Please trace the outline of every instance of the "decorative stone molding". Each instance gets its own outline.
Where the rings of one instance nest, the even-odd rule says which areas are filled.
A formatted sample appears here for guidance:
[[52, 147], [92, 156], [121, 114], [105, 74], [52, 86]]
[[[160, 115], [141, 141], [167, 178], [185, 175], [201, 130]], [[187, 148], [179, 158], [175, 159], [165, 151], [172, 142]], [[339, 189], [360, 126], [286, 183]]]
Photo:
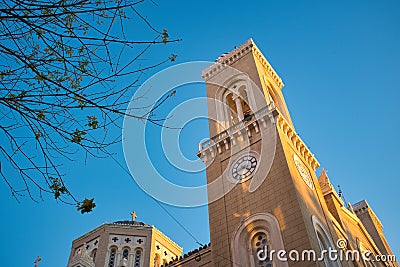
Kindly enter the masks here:
[[[281, 233], [281, 228], [278, 221], [274, 215], [270, 213], [256, 213], [244, 219], [235, 230], [231, 240], [232, 262], [234, 267], [253, 266], [253, 259], [249, 259], [256, 256], [251, 253], [251, 247], [250, 239], [258, 232], [265, 232], [269, 238], [272, 248], [276, 251], [285, 250], [283, 240]], [[284, 261], [276, 261], [272, 266], [279, 267], [288, 267], [288, 263]]]
[[287, 137], [287, 139], [303, 158], [312, 169], [315, 173], [315, 171], [320, 165], [314, 155], [305, 144], [301, 139], [294, 129], [282, 115], [280, 113], [277, 119], [277, 125]]
[[135, 247], [137, 246], [144, 247], [147, 241], [145, 236], [135, 235], [120, 235], [113, 234], [109, 235], [109, 245], [111, 245], [121, 247], [127, 246], [130, 247]]
[[[333, 241], [333, 237], [331, 233], [326, 228], [322, 222], [314, 215], [312, 215], [311, 219], [313, 224], [316, 237], [318, 241], [319, 246], [321, 250], [326, 250], [329, 248], [335, 248], [336, 246], [335, 247], [336, 242]], [[323, 262], [324, 260], [325, 266], [334, 267], [342, 267], [341, 263], [337, 258], [335, 259], [331, 259], [327, 257], [324, 257]]]
[[254, 43], [253, 44], [253, 53], [256, 58], [257, 58], [264, 68], [265, 72], [269, 74], [269, 75], [275, 83], [279, 89], [282, 89], [284, 86], [284, 84], [282, 80], [278, 75], [274, 69], [272, 67], [268, 61]]
[[316, 189], [315, 188], [314, 185], [313, 180], [310, 173], [308, 169], [304, 164], [300, 158], [294, 153], [293, 156], [293, 160], [298, 171], [303, 180], [308, 187], [312, 190]]
[[99, 240], [100, 242], [100, 238], [98, 235], [97, 237], [88, 242], [83, 243], [83, 244], [76, 248], [75, 253], [74, 251], [74, 256], [75, 256], [82, 253], [83, 248], [84, 249], [90, 254], [93, 250], [98, 248]]
[[250, 119], [241, 122], [222, 132], [208, 140], [199, 144], [199, 152], [197, 152], [197, 156], [201, 158], [205, 163], [215, 158], [216, 153], [221, 154], [225, 151], [227, 151], [237, 144], [237, 139], [243, 140], [242, 134], [243, 135], [247, 134], [248, 138], [254, 134], [258, 134], [261, 127], [266, 128], [268, 120], [276, 121], [278, 126], [286, 136], [289, 141], [312, 169], [314, 172], [320, 165], [318, 161], [298, 135], [293, 128], [274, 106], [273, 101], [270, 105], [256, 112], [257, 116], [253, 115]]
[[235, 49], [228, 53], [221, 55], [216, 61], [216, 62], [202, 72], [202, 76], [206, 81], [217, 74], [221, 71], [227, 66], [232, 64], [240, 59], [247, 54], [251, 52], [259, 61], [262, 64], [266, 71], [270, 76], [279, 88], [282, 89], [284, 85], [281, 79], [272, 67], [268, 61], [263, 55], [251, 38], [240, 46], [236, 47]]
[[238, 145], [246, 139], [245, 136], [249, 138], [258, 134], [259, 134], [262, 129], [266, 128], [268, 123], [272, 122], [275, 123], [275, 117], [278, 114], [274, 104], [267, 106], [258, 111], [250, 117], [236, 124], [206, 141], [199, 144], [199, 152], [197, 152], [197, 156], [201, 158], [204, 162], [208, 162], [212, 160], [216, 157], [217, 153], [221, 154], [232, 149], [234, 147]]
[[95, 267], [95, 263], [93, 261], [92, 257], [91, 257], [86, 249], [86, 243], [85, 243], [78, 253], [73, 257], [68, 267], [73, 267], [77, 266], [86, 267]]

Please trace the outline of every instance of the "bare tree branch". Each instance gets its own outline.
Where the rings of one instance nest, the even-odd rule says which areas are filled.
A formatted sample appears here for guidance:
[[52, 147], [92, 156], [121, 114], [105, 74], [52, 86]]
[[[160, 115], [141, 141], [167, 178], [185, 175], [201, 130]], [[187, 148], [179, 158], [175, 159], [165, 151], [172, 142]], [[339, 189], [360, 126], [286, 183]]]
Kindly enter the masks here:
[[[55, 1], [19, 0], [0, 0], [0, 133], [1, 137], [0, 150], [0, 174], [15, 199], [26, 196], [35, 201], [42, 199], [44, 193], [52, 194], [56, 200], [68, 204], [75, 205], [83, 213], [91, 211], [95, 206], [94, 199], [78, 200], [68, 189], [64, 180], [63, 167], [64, 160], [73, 160], [82, 153], [95, 157], [107, 157], [110, 153], [107, 148], [120, 141], [120, 135], [112, 136], [109, 127], [119, 127], [121, 120], [131, 96], [139, 85], [143, 73], [175, 59], [175, 54], [147, 65], [142, 65], [142, 59], [156, 45], [177, 42], [179, 39], [170, 39], [167, 30], [154, 27], [150, 22], [137, 8], [144, 0], [135, 1], [125, 0], [63, 0]], [[160, 120], [149, 116], [155, 109], [140, 106], [134, 108], [139, 112], [131, 117], [160, 125]], [[137, 33], [133, 34], [125, 29], [131, 25], [135, 25], [135, 30], [140, 25], [145, 36], [154, 35], [149, 39], [140, 39]], [[164, 98], [156, 107], [166, 101]]]

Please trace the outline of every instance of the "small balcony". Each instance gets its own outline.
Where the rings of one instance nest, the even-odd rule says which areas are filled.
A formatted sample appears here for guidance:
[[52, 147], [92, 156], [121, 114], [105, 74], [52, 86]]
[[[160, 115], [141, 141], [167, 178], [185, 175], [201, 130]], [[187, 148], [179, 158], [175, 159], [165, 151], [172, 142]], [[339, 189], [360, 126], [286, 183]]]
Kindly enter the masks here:
[[231, 146], [236, 144], [237, 140], [244, 141], [244, 135], [248, 135], [246, 136], [249, 137], [260, 132], [260, 127], [266, 127], [268, 121], [275, 121], [275, 117], [278, 115], [278, 111], [277, 111], [273, 102], [270, 103], [270, 104], [262, 108], [256, 112], [249, 115], [245, 115], [244, 119], [232, 126], [207, 140], [200, 143], [199, 146], [199, 151], [197, 152], [197, 156], [203, 159], [203, 157], [210, 153], [213, 158], [215, 155], [215, 150], [220, 154], [225, 150], [229, 150]]

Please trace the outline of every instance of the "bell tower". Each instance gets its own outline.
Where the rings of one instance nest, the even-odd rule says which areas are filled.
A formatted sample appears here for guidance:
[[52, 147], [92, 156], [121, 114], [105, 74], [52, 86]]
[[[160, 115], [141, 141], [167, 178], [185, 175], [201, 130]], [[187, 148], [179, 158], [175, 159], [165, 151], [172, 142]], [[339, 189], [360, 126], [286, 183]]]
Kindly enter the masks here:
[[[334, 247], [338, 238], [327, 215], [327, 207], [314, 171], [320, 166], [317, 160], [295, 131], [291, 118], [282, 93], [283, 82], [251, 39], [232, 51], [220, 56], [215, 63], [203, 71], [202, 75], [205, 80], [208, 100], [210, 139], [200, 144], [198, 156], [205, 162], [208, 186], [210, 231], [214, 266], [240, 266], [244, 267], [259, 266], [324, 266], [323, 262], [295, 262], [279, 260], [275, 257], [260, 258], [259, 249], [292, 251], [314, 250], [319, 251], [328, 246]], [[339, 261], [328, 261], [324, 265], [338, 267], [342, 265]]]

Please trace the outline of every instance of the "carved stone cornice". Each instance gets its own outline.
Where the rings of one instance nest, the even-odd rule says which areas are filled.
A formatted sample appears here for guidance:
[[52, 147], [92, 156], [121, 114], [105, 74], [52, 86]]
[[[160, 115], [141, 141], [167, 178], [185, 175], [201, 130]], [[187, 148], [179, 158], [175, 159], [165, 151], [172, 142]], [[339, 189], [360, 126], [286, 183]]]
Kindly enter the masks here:
[[206, 141], [199, 144], [199, 151], [196, 153], [199, 158], [201, 158], [203, 162], [207, 162], [213, 160], [217, 154], [221, 154], [227, 151], [229, 151], [235, 147], [241, 147], [239, 142], [243, 142], [252, 136], [260, 135], [263, 129], [267, 128], [267, 124], [271, 121], [275, 123], [275, 117], [279, 114], [273, 103], [261, 109], [254, 114], [249, 118], [238, 123], [229, 128]]
[[253, 53], [256, 58], [257, 58], [264, 68], [267, 74], [268, 73], [270, 77], [278, 88], [281, 89], [284, 87], [284, 84], [282, 80], [265, 57], [258, 48], [253, 41]]
[[216, 60], [216, 62], [204, 70], [202, 72], [202, 76], [206, 81], [208, 80], [226, 68], [226, 66], [229, 66], [240, 59], [244, 56], [251, 52], [259, 61], [263, 66], [272, 79], [279, 88], [282, 89], [284, 85], [281, 79], [261, 52], [255, 44], [251, 38], [230, 52], [222, 55]]
[[311, 168], [314, 172], [320, 165], [314, 155], [305, 144], [301, 139], [289, 122], [279, 113], [279, 115], [277, 119], [277, 126], [280, 128], [287, 138], [287, 139], [291, 144], [303, 158], [305, 161]]

